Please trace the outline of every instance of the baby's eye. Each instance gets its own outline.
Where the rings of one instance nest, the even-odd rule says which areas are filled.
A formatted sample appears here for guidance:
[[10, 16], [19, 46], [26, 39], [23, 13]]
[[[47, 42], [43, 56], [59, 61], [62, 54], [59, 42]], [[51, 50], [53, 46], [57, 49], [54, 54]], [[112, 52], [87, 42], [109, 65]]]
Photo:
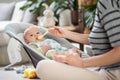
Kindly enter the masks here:
[[32, 36], [33, 36], [33, 34], [29, 35]]
[[40, 32], [35, 33], [38, 34], [40, 34]]

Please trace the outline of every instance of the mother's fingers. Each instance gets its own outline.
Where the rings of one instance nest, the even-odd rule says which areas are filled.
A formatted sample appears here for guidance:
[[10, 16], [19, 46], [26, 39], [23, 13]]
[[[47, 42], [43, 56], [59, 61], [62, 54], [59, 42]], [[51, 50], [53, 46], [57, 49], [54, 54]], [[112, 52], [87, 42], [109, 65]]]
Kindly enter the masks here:
[[64, 63], [66, 63], [66, 56], [64, 55], [54, 55], [53, 59], [56, 61]]
[[51, 29], [50, 27], [48, 31], [52, 33], [59, 32], [60, 32], [59, 27], [52, 27]]
[[58, 34], [58, 31], [53, 28], [51, 28], [50, 27], [49, 32], [55, 35]]
[[62, 31], [63, 31], [62, 28], [58, 27], [52, 27], [54, 28], [50, 28], [49, 31], [50, 32], [55, 35], [59, 37], [65, 37], [65, 36]]
[[72, 51], [76, 53], [80, 53], [80, 50], [76, 49], [78, 48], [73, 48]]

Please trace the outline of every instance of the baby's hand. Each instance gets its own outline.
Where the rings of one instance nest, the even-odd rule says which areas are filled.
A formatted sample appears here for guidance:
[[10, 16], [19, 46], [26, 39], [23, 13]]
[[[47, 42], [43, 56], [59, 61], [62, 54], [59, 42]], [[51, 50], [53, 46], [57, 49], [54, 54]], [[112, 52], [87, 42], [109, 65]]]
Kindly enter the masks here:
[[41, 48], [44, 54], [49, 50], [51, 49], [51, 46], [47, 44], [43, 46], [41, 47], [43, 48]]

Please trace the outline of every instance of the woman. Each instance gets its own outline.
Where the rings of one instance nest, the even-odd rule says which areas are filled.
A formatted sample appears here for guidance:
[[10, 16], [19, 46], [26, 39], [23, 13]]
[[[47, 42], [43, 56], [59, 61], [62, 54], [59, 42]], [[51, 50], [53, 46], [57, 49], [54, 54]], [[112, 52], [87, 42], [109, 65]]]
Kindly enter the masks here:
[[[37, 75], [43, 80], [120, 80], [120, 38], [120, 0], [99, 0], [98, 3], [98, 5], [96, 11], [96, 15], [95, 19], [94, 26], [90, 34], [91, 35], [85, 34], [81, 34], [65, 30], [61, 28], [56, 28], [50, 29], [50, 32], [57, 36], [62, 37], [73, 40], [80, 43], [86, 44], [90, 44], [92, 47], [92, 51], [95, 56], [94, 56], [87, 58], [81, 58], [78, 53], [78, 52], [71, 53], [67, 52], [63, 55], [60, 54], [60, 52], [56, 52], [56, 54], [54, 57], [54, 59], [55, 61], [44, 60], [40, 61], [38, 65], [37, 66]], [[86, 68], [90, 68], [91, 67], [101, 67], [99, 71], [93, 71]]]

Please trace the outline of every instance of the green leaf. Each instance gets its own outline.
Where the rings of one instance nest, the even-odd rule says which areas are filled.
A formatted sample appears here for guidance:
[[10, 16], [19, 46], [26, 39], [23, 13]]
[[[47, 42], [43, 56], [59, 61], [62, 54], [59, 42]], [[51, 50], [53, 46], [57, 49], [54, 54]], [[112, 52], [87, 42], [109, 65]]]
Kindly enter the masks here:
[[93, 25], [95, 16], [95, 12], [89, 11], [91, 10], [86, 10], [84, 14], [85, 21], [88, 28], [91, 29]]
[[[92, 29], [94, 22], [95, 17], [95, 13], [97, 5], [97, 3], [95, 4], [90, 5], [82, 4], [81, 7], [85, 9], [84, 17], [86, 24], [86, 26], [90, 29]], [[98, 0], [97, 1], [98, 3]]]

